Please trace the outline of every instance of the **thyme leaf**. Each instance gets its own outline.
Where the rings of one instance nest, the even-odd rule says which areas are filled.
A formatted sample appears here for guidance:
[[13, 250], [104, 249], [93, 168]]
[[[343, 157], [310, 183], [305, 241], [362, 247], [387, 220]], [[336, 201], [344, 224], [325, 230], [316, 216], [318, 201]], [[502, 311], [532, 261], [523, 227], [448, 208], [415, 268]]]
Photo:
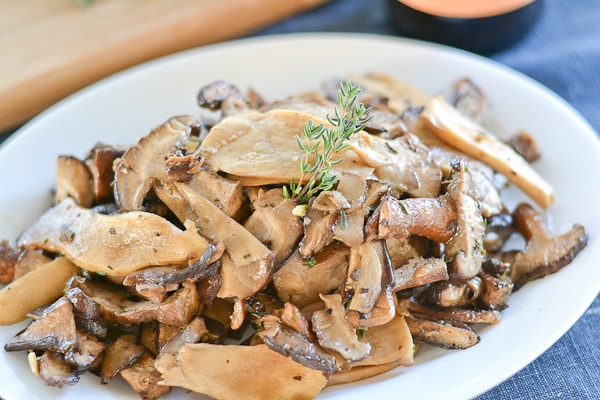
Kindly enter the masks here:
[[[311, 119], [302, 126], [302, 135], [305, 139], [304, 141], [300, 136], [296, 136], [298, 147], [306, 153], [300, 162], [301, 176], [297, 183], [292, 177], [289, 186], [283, 186], [283, 195], [287, 198], [293, 198], [297, 204], [306, 204], [316, 194], [321, 191], [331, 190], [338, 181], [337, 176], [331, 173], [331, 167], [341, 162], [343, 158], [331, 160], [335, 154], [348, 148], [347, 142], [352, 135], [364, 129], [371, 118], [368, 114], [371, 108], [366, 108], [363, 103], [356, 101], [362, 89], [349, 80], [344, 83], [340, 83], [334, 115], [328, 114], [327, 119], [332, 128], [326, 127], [322, 124], [316, 125]], [[304, 185], [306, 176], [310, 176]], [[314, 164], [309, 160], [314, 157]]]

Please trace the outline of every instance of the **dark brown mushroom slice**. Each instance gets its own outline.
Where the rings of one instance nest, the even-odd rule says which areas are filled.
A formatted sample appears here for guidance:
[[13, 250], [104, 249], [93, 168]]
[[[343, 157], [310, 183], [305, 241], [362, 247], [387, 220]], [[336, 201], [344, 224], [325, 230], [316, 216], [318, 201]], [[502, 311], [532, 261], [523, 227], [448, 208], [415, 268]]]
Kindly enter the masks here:
[[334, 229], [342, 210], [350, 208], [350, 204], [340, 192], [332, 190], [321, 192], [310, 200], [304, 219], [304, 234], [299, 245], [299, 251], [303, 258], [308, 259], [312, 258], [325, 247], [333, 242], [335, 238]]
[[434, 257], [416, 257], [410, 259], [405, 263], [393, 270], [394, 278], [394, 282], [393, 291], [396, 292], [407, 289], [421, 286], [438, 281], [444, 281], [448, 279], [447, 265], [442, 259]]
[[113, 166], [114, 162], [124, 154], [124, 150], [118, 149], [108, 145], [98, 144], [91, 150], [86, 159], [86, 163], [91, 173], [95, 199], [94, 204], [101, 204], [112, 203], [115, 201], [113, 191], [114, 173]]
[[326, 374], [329, 375], [336, 371], [337, 367], [335, 356], [325, 351], [316, 344], [310, 341], [302, 334], [294, 330], [279, 323], [271, 323], [266, 329], [258, 333], [262, 340], [268, 347], [281, 354], [290, 357], [295, 361], [307, 367], [322, 371]]
[[69, 197], [73, 198], [75, 202], [83, 207], [87, 208], [91, 207], [94, 202], [95, 198], [92, 182], [91, 172], [86, 164], [82, 161], [72, 156], [60, 156], [57, 158], [55, 175], [56, 180], [55, 187], [55, 204], [61, 202], [64, 198]]
[[71, 303], [64, 297], [62, 297], [48, 307], [28, 325], [26, 329], [8, 341], [4, 347], [6, 351], [18, 351], [31, 349], [38, 350], [46, 350], [64, 353], [74, 348], [77, 342], [75, 321]]
[[190, 220], [195, 222], [198, 232], [213, 241], [222, 243], [225, 247], [225, 253], [221, 259], [221, 284], [218, 296], [224, 298], [236, 298], [243, 299], [256, 293], [267, 285], [271, 277], [274, 266], [274, 254], [257, 238], [240, 224], [228, 216], [211, 202], [182, 183], [171, 183], [155, 181], [154, 190], [164, 203], [170, 208], [180, 221]]
[[519, 131], [508, 139], [506, 143], [528, 162], [531, 163], [538, 160], [541, 156], [541, 152], [538, 144], [532, 136], [528, 133], [524, 131]]
[[485, 109], [487, 99], [480, 86], [475, 83], [472, 79], [467, 78], [463, 78], [454, 82], [452, 86], [453, 93], [452, 94], [452, 103], [462, 114], [476, 121], [480, 120]]
[[[177, 353], [182, 346], [187, 343], [198, 343], [209, 332], [203, 317], [196, 316], [188, 324], [181, 328], [172, 336], [166, 342], [162, 343], [156, 337], [156, 346], [159, 352], [156, 358], [157, 366], [159, 363], [162, 369], [167, 369], [176, 365], [176, 359]], [[171, 362], [171, 366], [167, 365]]]
[[74, 371], [71, 368], [64, 359], [62, 354], [50, 351], [45, 351], [37, 360], [37, 366], [40, 377], [47, 385], [60, 388], [74, 385], [79, 382], [79, 375]]
[[466, 349], [478, 343], [481, 339], [474, 330], [464, 323], [457, 322], [435, 321], [424, 319], [420, 319], [412, 317], [406, 317], [406, 321], [415, 340], [446, 349]]
[[501, 321], [501, 314], [499, 310], [480, 309], [470, 308], [441, 308], [424, 305], [412, 299], [402, 299], [399, 304], [400, 310], [407, 310], [413, 317], [423, 319], [434, 321], [453, 321], [468, 324], [488, 324], [492, 325], [497, 324]]
[[178, 284], [186, 281], [197, 282], [214, 273], [218, 266], [215, 264], [223, 254], [224, 248], [217, 244], [211, 243], [197, 261], [188, 266], [152, 267], [137, 271], [124, 277], [122, 284], [126, 286], [142, 285], [142, 284], [151, 286], [158, 285]]
[[132, 365], [143, 355], [145, 351], [144, 347], [135, 343], [135, 336], [130, 334], [124, 334], [116, 338], [112, 343], [110, 343], [106, 348], [102, 363], [100, 376], [102, 384], [106, 383], [118, 375], [121, 370]]
[[0, 284], [8, 284], [14, 280], [15, 276], [15, 267], [19, 258], [19, 253], [16, 249], [11, 246], [7, 240], [2, 240], [0, 243]]
[[164, 165], [165, 165], [166, 176], [173, 181], [182, 182], [189, 182], [195, 174], [197, 174], [201, 169], [203, 164], [203, 160], [200, 156], [192, 154], [187, 154], [187, 149], [177, 149], [173, 152], [165, 155]]
[[153, 130], [147, 135], [139, 140], [136, 145], [127, 150], [115, 167], [114, 184], [114, 197], [120, 208], [127, 211], [144, 209], [144, 199], [150, 190], [154, 179], [167, 179], [167, 174], [165, 165], [163, 161], [167, 155], [183, 149], [190, 140], [192, 133], [199, 123], [196, 119], [190, 116], [178, 116], [170, 119]]
[[142, 399], [147, 400], [155, 400], [171, 392], [172, 386], [162, 385], [158, 383], [162, 380], [162, 376], [154, 365], [154, 359], [149, 353], [144, 352], [133, 364], [124, 368], [119, 371], [119, 375], [130, 385], [135, 392], [139, 394]]
[[445, 244], [445, 258], [447, 262], [449, 275], [451, 280], [467, 280], [474, 277], [480, 272], [485, 252], [483, 241], [485, 233], [485, 225], [479, 204], [472, 196], [473, 190], [473, 182], [464, 161], [456, 157], [452, 164], [452, 172], [447, 192], [452, 201], [456, 211], [456, 220], [454, 226], [454, 235]]
[[509, 297], [513, 290], [513, 284], [509, 277], [505, 277], [505, 278], [494, 275], [484, 270], [479, 275], [482, 281], [482, 291], [477, 300], [477, 303], [480, 307], [491, 310], [502, 310], [508, 307]]
[[295, 201], [289, 198], [284, 198], [280, 187], [268, 190], [258, 189], [252, 201], [252, 205], [254, 210], [243, 226], [270, 249], [274, 254], [274, 264], [278, 265], [286, 259], [296, 247], [299, 240], [303, 232], [302, 222], [299, 216], [294, 215], [293, 211], [296, 206]]
[[101, 357], [106, 347], [104, 343], [98, 340], [93, 336], [77, 329], [76, 340], [76, 347], [64, 353], [64, 360], [71, 368], [79, 374], [91, 369], [101, 361]]
[[542, 215], [527, 203], [520, 203], [513, 212], [514, 226], [523, 236], [527, 242], [524, 250], [516, 254], [511, 262], [510, 271], [510, 277], [514, 284], [515, 291], [531, 280], [538, 279], [558, 271], [569, 263], [587, 246], [588, 236], [583, 226], [576, 224], [568, 231], [558, 235], [552, 236], [543, 220]]
[[354, 328], [345, 317], [345, 312], [342, 302], [342, 298], [340, 294], [320, 295], [325, 305], [326, 309], [313, 312], [311, 320], [312, 325], [321, 347], [337, 352], [348, 361], [355, 362], [364, 359], [369, 355], [371, 348], [369, 343], [359, 339]]
[[332, 244], [319, 253], [314, 260], [314, 265], [307, 264], [298, 252], [294, 252], [273, 275], [273, 284], [279, 298], [292, 303], [301, 308], [319, 300], [319, 294], [328, 294], [338, 289], [343, 282], [349, 257], [349, 249], [345, 246], [338, 244]]

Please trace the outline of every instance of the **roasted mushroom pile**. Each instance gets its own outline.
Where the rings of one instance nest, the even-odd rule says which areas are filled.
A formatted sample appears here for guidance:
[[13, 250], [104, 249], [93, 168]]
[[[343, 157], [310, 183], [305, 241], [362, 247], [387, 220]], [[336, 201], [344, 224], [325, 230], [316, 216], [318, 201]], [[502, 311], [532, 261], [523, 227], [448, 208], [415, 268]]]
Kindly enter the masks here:
[[[29, 326], [4, 345], [6, 351], [26, 351], [31, 371], [50, 386], [74, 385], [86, 370], [96, 374], [103, 383], [122, 378], [144, 399], [158, 399], [176, 386], [218, 398], [315, 398], [325, 386], [361, 380], [400, 366], [410, 367], [421, 343], [451, 349], [465, 349], [480, 342], [474, 324], [498, 324], [512, 294], [528, 282], [557, 271], [572, 261], [588, 242], [581, 225], [554, 236], [545, 225], [542, 212], [555, 200], [552, 188], [529, 164], [540, 156], [534, 139], [523, 131], [505, 143], [484, 128], [485, 95], [470, 79], [459, 79], [446, 96], [431, 97], [389, 76], [370, 73], [347, 77], [363, 89], [358, 100], [371, 110], [366, 127], [351, 136], [332, 164], [335, 186], [314, 194], [305, 205], [284, 194], [283, 187], [306, 179], [299, 166], [305, 154], [297, 142], [306, 123], [328, 126], [335, 121], [336, 93], [340, 80], [324, 83], [323, 89], [268, 103], [254, 91], [244, 92], [226, 82], [214, 82], [198, 91], [198, 116], [175, 116], [150, 132], [129, 149], [99, 143], [82, 159], [69, 155], [57, 159], [55, 203], [11, 245], [6, 239], [0, 246], [0, 324], [8, 325], [30, 318]], [[532, 200], [509, 210], [503, 201], [501, 191], [513, 184]], [[509, 238], [522, 236], [523, 248], [505, 248]]]

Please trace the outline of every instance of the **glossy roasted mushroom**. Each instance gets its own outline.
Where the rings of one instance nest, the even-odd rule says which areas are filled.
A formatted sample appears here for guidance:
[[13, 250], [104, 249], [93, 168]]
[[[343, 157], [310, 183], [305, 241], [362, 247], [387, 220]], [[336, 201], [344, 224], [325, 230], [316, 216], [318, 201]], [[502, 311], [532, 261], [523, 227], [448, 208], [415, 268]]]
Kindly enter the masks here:
[[185, 265], [196, 262], [209, 245], [207, 241], [196, 233], [193, 223], [188, 225], [184, 232], [167, 220], [155, 214], [139, 211], [110, 215], [106, 215], [78, 206], [71, 198], [67, 198], [46, 212], [19, 237], [17, 245], [22, 248], [42, 249], [50, 252], [63, 254], [78, 266], [92, 272], [100, 272], [108, 275], [123, 276], [149, 266], [170, 265]]
[[588, 237], [583, 226], [576, 224], [568, 231], [553, 237], [542, 219], [542, 215], [529, 205], [521, 202], [513, 212], [514, 224], [516, 228], [523, 236], [528, 243], [523, 251], [500, 256], [502, 260], [510, 262], [510, 277], [514, 284], [514, 291], [519, 289], [528, 282], [556, 272], [572, 261], [587, 244]]
[[314, 399], [326, 385], [327, 379], [321, 371], [306, 367], [279, 353], [270, 349], [264, 343], [252, 346], [231, 345], [227, 346], [200, 343], [196, 344], [185, 344], [177, 353], [177, 365], [168, 369], [159, 364], [157, 366], [163, 377], [161, 384], [181, 387], [216, 398], [224, 399], [277, 398], [291, 398], [299, 400]]
[[57, 161], [55, 175], [56, 179], [55, 194], [55, 205], [67, 197], [72, 197], [76, 203], [83, 207], [87, 208], [91, 207], [95, 200], [94, 190], [93, 189], [91, 172], [84, 162], [72, 156], [58, 156]]
[[167, 179], [167, 169], [164, 161], [167, 156], [178, 151], [185, 150], [191, 139], [192, 131], [200, 124], [195, 118], [188, 116], [171, 117], [171, 119], [154, 129], [146, 136], [140, 139], [136, 145], [128, 149], [115, 167], [114, 184], [114, 197], [120, 208], [127, 211], [138, 210], [144, 210], [143, 202], [150, 189], [154, 179]]
[[465, 349], [479, 343], [480, 339], [476, 332], [465, 323], [457, 322], [433, 321], [426, 319], [415, 318], [411, 316], [406, 318], [410, 331], [415, 341], [419, 341], [446, 349]]
[[324, 348], [337, 352], [346, 360], [352, 362], [356, 362], [365, 358], [369, 355], [371, 348], [369, 343], [359, 339], [354, 328], [345, 317], [345, 311], [342, 304], [342, 298], [340, 294], [320, 295], [326, 309], [313, 312], [311, 320], [313, 328], [318, 339], [319, 344]]

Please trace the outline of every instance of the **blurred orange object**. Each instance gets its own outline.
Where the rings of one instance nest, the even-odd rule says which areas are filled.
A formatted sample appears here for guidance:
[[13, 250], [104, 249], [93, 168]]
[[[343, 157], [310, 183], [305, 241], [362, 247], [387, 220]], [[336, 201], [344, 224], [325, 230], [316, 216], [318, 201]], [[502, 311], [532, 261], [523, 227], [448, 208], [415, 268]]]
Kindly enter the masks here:
[[478, 18], [494, 16], [514, 11], [525, 6], [535, 0], [435, 0], [397, 0], [417, 10], [433, 15], [454, 18]]
[[3, 0], [0, 20], [0, 132], [16, 127], [62, 98], [95, 81], [132, 65], [174, 52], [241, 36], [284, 18], [326, 2], [326, 0], [95, 0], [87, 7], [78, 6], [76, 0]]

